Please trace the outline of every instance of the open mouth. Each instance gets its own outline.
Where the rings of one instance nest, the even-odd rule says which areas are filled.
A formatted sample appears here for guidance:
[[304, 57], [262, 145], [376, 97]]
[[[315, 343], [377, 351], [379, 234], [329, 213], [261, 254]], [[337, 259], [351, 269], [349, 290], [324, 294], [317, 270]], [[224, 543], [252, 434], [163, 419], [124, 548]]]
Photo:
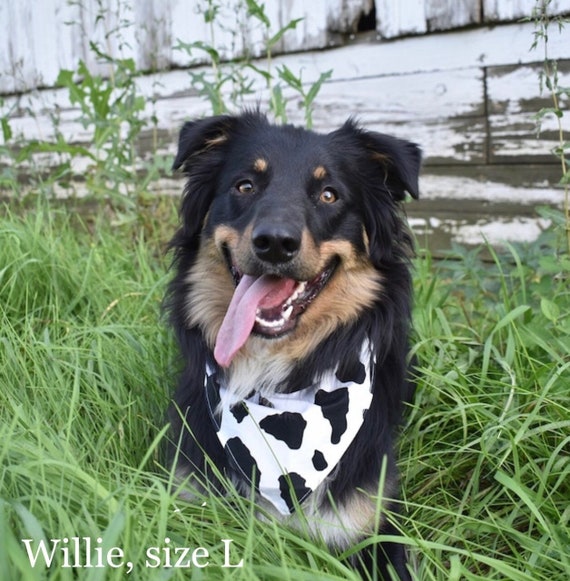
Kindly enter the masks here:
[[254, 334], [269, 338], [276, 338], [284, 335], [294, 329], [300, 316], [318, 296], [331, 278], [339, 262], [338, 258], [332, 260], [322, 271], [309, 281], [299, 281], [289, 278], [272, 275], [251, 276], [240, 272], [231, 258], [230, 253], [226, 252], [229, 268], [234, 280], [236, 288], [217, 336], [214, 355], [220, 365], [228, 366], [237, 352], [245, 343], [250, 335]]
[[257, 306], [253, 333], [270, 337], [277, 337], [290, 331], [295, 327], [298, 318], [315, 299], [330, 279], [336, 267], [336, 261], [332, 262], [320, 273], [310, 281], [295, 281], [291, 279], [274, 280], [275, 287], [287, 289], [292, 287], [292, 292], [281, 302], [273, 305], [271, 301], [267, 303], [263, 301]]

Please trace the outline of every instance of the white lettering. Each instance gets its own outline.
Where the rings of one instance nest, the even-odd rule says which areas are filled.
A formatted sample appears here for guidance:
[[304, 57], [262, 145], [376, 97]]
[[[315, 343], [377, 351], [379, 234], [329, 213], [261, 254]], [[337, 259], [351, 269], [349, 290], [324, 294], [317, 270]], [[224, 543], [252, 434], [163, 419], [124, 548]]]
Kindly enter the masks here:
[[47, 567], [50, 567], [58, 546], [61, 541], [60, 539], [54, 539], [50, 540], [52, 548], [51, 553], [48, 553], [45, 541], [41, 540], [38, 545], [35, 555], [31, 548], [32, 539], [23, 539], [22, 541], [25, 546], [29, 561], [32, 567], [35, 567], [41, 552], [44, 563]]
[[224, 563], [221, 567], [230, 568], [239, 568], [243, 567], [243, 559], [240, 560], [238, 564], [232, 565], [230, 562], [230, 548], [233, 541], [229, 539], [222, 539], [222, 543], [224, 544]]

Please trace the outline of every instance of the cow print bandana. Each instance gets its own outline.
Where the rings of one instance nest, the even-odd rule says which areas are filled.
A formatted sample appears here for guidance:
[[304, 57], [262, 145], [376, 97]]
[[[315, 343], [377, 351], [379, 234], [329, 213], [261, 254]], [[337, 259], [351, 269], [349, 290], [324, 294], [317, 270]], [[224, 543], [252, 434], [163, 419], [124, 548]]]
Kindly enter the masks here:
[[256, 393], [238, 401], [225, 386], [220, 385], [213, 367], [207, 366], [205, 381], [206, 397], [210, 415], [231, 467], [264, 498], [270, 501], [281, 514], [286, 515], [293, 513], [297, 504], [306, 499], [337, 465], [360, 429], [372, 400], [370, 370], [372, 356], [369, 342], [365, 341], [361, 351], [359, 365], [350, 371], [350, 376], [341, 376], [337, 367], [325, 373], [318, 382], [296, 392], [262, 397]]

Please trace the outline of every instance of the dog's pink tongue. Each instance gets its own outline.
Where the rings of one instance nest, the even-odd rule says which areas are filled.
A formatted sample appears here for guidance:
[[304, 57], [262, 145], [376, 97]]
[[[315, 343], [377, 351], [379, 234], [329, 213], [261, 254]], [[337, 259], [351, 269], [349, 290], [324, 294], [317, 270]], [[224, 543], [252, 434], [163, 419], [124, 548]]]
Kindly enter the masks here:
[[236, 353], [248, 339], [255, 323], [256, 312], [259, 307], [270, 308], [280, 305], [291, 295], [296, 284], [295, 280], [264, 275], [258, 278], [247, 275], [243, 275], [235, 291], [217, 336], [214, 352], [215, 360], [223, 367], [228, 367]]

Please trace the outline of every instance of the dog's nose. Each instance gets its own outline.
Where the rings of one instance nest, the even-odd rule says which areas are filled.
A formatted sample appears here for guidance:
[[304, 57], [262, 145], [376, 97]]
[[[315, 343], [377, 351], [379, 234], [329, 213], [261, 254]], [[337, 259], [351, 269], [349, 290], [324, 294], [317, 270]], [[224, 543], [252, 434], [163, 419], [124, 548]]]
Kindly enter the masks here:
[[254, 250], [259, 259], [275, 264], [287, 262], [293, 259], [299, 252], [301, 245], [301, 235], [288, 227], [275, 224], [262, 224], [255, 227], [252, 233], [252, 239]]

